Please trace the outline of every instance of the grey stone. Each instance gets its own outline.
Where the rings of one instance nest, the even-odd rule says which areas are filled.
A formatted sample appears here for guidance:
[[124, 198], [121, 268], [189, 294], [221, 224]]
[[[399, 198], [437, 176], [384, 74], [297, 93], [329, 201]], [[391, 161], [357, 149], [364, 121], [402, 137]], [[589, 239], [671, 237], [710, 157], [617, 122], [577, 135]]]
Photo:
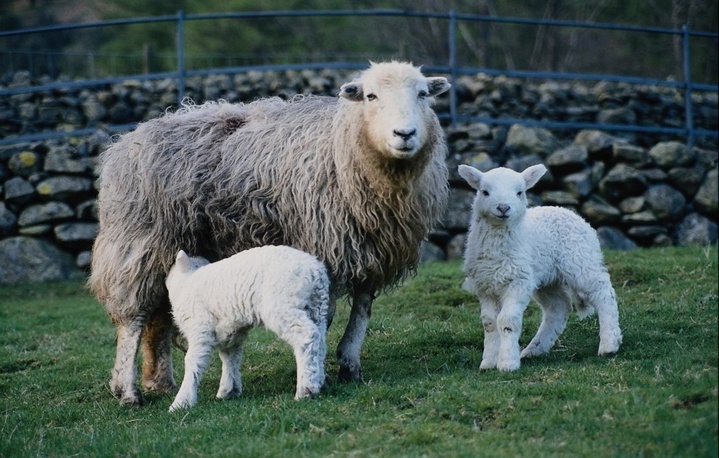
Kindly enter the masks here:
[[558, 148], [559, 142], [549, 130], [541, 128], [523, 126], [515, 124], [510, 127], [505, 145], [505, 147], [521, 154], [533, 153], [545, 157]]
[[4, 187], [5, 201], [8, 203], [19, 204], [21, 205], [31, 201], [35, 195], [35, 188], [26, 180], [20, 177], [15, 177], [5, 182]]
[[63, 251], [46, 241], [29, 237], [16, 236], [0, 241], [0, 284], [13, 284], [29, 282], [55, 281], [82, 278], [83, 274], [76, 268], [73, 256]]
[[565, 188], [574, 196], [579, 199], [588, 196], [592, 191], [594, 187], [590, 170], [568, 175], [562, 180]]
[[626, 143], [622, 143], [618, 142], [613, 145], [613, 156], [616, 161], [629, 163], [638, 168], [642, 168], [652, 163], [652, 159], [644, 148]]
[[599, 196], [594, 195], [581, 205], [580, 212], [594, 227], [606, 225], [611, 225], [619, 221], [621, 217], [621, 213], [618, 209], [599, 197]]
[[446, 254], [448, 259], [463, 259], [466, 244], [467, 234], [465, 233], [461, 233], [453, 236], [449, 241], [446, 246]]
[[21, 235], [32, 236], [34, 237], [41, 236], [52, 233], [53, 227], [51, 224], [36, 224], [38, 225], [27, 226], [19, 228], [18, 233]]
[[658, 219], [655, 214], [648, 210], [623, 215], [621, 219], [622, 223], [629, 224], [640, 224], [657, 223]]
[[468, 230], [472, 206], [476, 192], [465, 189], [452, 189], [450, 195], [448, 207], [445, 214], [443, 226], [449, 230]]
[[611, 153], [614, 144], [620, 140], [604, 132], [595, 130], [581, 130], [575, 137], [573, 143], [577, 145], [581, 145], [585, 147], [590, 155], [596, 155], [599, 153], [606, 152]]
[[636, 197], [630, 197], [623, 200], [619, 203], [619, 208], [623, 213], [628, 214], [636, 213], [644, 209], [645, 204], [645, 200], [643, 196]]
[[599, 239], [601, 248], [603, 249], [626, 250], [634, 249], [638, 247], [636, 243], [629, 238], [620, 230], [614, 227], [608, 226], [602, 226], [597, 229], [597, 235]]
[[427, 241], [423, 241], [421, 245], [420, 252], [420, 262], [424, 263], [428, 263], [446, 260], [446, 255], [443, 249], [435, 244]]
[[691, 198], [694, 196], [702, 183], [704, 173], [695, 167], [691, 168], [681, 167], [670, 169], [668, 174], [669, 178], [669, 183], [674, 187], [682, 192], [686, 197]]
[[544, 163], [547, 167], [551, 168], [553, 172], [559, 175], [580, 171], [586, 166], [586, 162], [588, 158], [588, 153], [585, 146], [573, 144], [555, 151], [547, 157]]
[[75, 263], [78, 268], [85, 270], [89, 269], [91, 265], [92, 256], [92, 252], [90, 250], [86, 250], [79, 253], [76, 258]]
[[618, 202], [628, 197], [640, 195], [646, 190], [647, 185], [645, 177], [634, 168], [625, 164], [621, 163], [613, 167], [599, 183], [599, 191], [602, 196], [613, 202]]
[[92, 242], [97, 235], [98, 229], [98, 224], [94, 223], [86, 223], [81, 222], [77, 223], [66, 223], [55, 226], [54, 230], [55, 236], [58, 241], [71, 244], [74, 243]]
[[42, 181], [36, 186], [36, 190], [39, 195], [46, 198], [60, 200], [64, 200], [85, 194], [92, 189], [92, 180], [87, 178], [68, 176], [55, 176]]
[[545, 191], [541, 193], [541, 198], [545, 205], [568, 206], [573, 207], [579, 205], [579, 201], [576, 196], [569, 192], [565, 191]]
[[676, 238], [677, 244], [681, 246], [696, 245], [712, 245], [717, 243], [718, 239], [718, 228], [717, 223], [697, 213], [691, 213], [684, 218], [677, 226], [676, 231]]
[[698, 191], [694, 198], [694, 206], [700, 211], [706, 215], [716, 218], [719, 216], [719, 185], [718, 181], [719, 173], [719, 169], [715, 168], [707, 173], [704, 182]]
[[12, 155], [8, 162], [8, 168], [16, 175], [22, 177], [27, 178], [41, 170], [42, 164], [40, 155], [34, 151], [26, 150]]
[[6, 237], [15, 233], [17, 228], [17, 217], [13, 212], [9, 210], [4, 202], [0, 201], [0, 237]]
[[20, 215], [18, 222], [21, 227], [66, 220], [74, 217], [75, 213], [71, 207], [65, 203], [52, 201], [44, 204], [38, 204], [27, 207]]
[[696, 152], [691, 149], [685, 144], [673, 141], [659, 143], [649, 150], [649, 156], [653, 158], [657, 165], [666, 169], [677, 167], [686, 166], [692, 164], [696, 156]]
[[56, 147], [49, 150], [46, 156], [44, 166], [44, 171], [49, 172], [72, 174], [84, 174], [93, 170], [95, 165], [95, 160], [90, 158], [73, 158], [73, 152], [68, 148], [62, 148]]
[[686, 204], [686, 200], [680, 192], [668, 185], [662, 184], [650, 187], [644, 195], [647, 205], [659, 221], [676, 221], [681, 215]]

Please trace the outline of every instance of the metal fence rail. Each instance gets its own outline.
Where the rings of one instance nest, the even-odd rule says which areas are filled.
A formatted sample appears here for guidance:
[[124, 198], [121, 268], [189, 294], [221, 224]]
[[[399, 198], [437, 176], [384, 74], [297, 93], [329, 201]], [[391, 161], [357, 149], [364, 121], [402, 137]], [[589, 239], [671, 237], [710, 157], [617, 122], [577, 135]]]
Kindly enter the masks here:
[[[670, 134], [685, 138], [688, 145], [693, 146], [696, 137], [719, 137], [718, 131], [694, 128], [693, 121], [692, 93], [699, 91], [717, 92], [717, 86], [691, 81], [690, 39], [700, 37], [718, 40], [719, 34], [694, 31], [685, 26], [681, 29], [675, 29], [600, 23], [459, 14], [453, 11], [446, 13], [428, 13], [400, 10], [325, 10], [321, 11], [272, 11], [199, 14], [186, 15], [183, 10], [174, 15], [91, 22], [7, 31], [0, 31], [0, 38], [44, 33], [147, 23], [174, 23], [176, 31], [176, 71], [77, 81], [60, 81], [34, 86], [0, 88], [0, 97], [61, 89], [78, 89], [117, 83], [128, 80], [140, 80], [176, 79], [178, 89], [178, 102], [185, 97], [186, 78], [216, 74], [236, 74], [251, 71], [273, 71], [331, 69], [356, 70], [365, 68], [367, 63], [344, 61], [289, 64], [234, 66], [195, 70], [186, 68], [185, 27], [187, 21], [300, 17], [335, 17], [342, 16], [431, 18], [448, 22], [448, 62], [444, 65], [425, 65], [424, 70], [448, 75], [453, 84], [449, 96], [450, 112], [439, 115], [454, 125], [461, 122], [481, 122], [493, 125], [517, 124], [560, 129], [593, 129], [611, 131]], [[457, 61], [457, 21], [480, 23], [517, 24], [634, 32], [680, 36], [682, 41], [682, 57], [683, 79], [679, 81], [645, 78], [628, 75], [507, 70], [460, 65]], [[684, 127], [650, 127], [640, 125], [550, 121], [458, 115], [457, 78], [463, 75], [474, 75], [479, 73], [490, 75], [532, 79], [605, 81], [674, 88], [684, 92]], [[47, 132], [0, 139], [1, 145], [89, 134], [97, 129], [89, 128], [67, 132]], [[135, 124], [104, 127], [110, 131], [117, 132], [131, 129]]]

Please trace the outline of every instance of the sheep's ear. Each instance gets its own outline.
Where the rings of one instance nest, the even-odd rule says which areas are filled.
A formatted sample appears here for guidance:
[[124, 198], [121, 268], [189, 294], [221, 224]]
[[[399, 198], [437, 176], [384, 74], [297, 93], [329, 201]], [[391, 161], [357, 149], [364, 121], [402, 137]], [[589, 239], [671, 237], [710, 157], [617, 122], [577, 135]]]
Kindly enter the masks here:
[[189, 256], [183, 251], [185, 250], [180, 250], [177, 255], [176, 258], [176, 264], [180, 267], [184, 267], [182, 268], [189, 266], [189, 260], [190, 262]]
[[340, 89], [339, 96], [351, 101], [362, 101], [364, 96], [362, 84], [355, 81], [354, 81], [343, 84]]
[[436, 96], [445, 92], [450, 89], [451, 85], [446, 78], [442, 77], [428, 77], [426, 79], [430, 96]]
[[479, 190], [481, 180], [483, 173], [477, 169], [473, 167], [463, 164], [458, 166], [458, 171], [459, 175], [466, 180], [469, 185], [476, 190]]
[[527, 189], [528, 189], [534, 186], [546, 172], [547, 170], [545, 166], [541, 164], [537, 164], [529, 167], [522, 172], [522, 175], [525, 181]]

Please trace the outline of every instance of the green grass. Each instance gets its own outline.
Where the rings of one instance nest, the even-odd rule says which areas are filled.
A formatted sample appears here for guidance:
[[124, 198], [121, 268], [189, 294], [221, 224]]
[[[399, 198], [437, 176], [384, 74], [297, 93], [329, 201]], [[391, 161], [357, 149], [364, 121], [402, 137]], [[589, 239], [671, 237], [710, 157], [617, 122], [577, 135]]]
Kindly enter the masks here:
[[[0, 288], [0, 456], [354, 456], [468, 456], [588, 456], [595, 457], [670, 456], [717, 456], [717, 396], [718, 342], [717, 249], [696, 247], [607, 252], [606, 259], [619, 299], [624, 342], [619, 354], [611, 358], [597, 358], [598, 330], [596, 316], [579, 322], [574, 315], [550, 355], [525, 362], [518, 372], [479, 371], [483, 335], [476, 301], [459, 288], [462, 277], [459, 262], [422, 265], [417, 277], [376, 301], [363, 353], [365, 385], [332, 383], [317, 399], [294, 402], [294, 363], [289, 347], [264, 330], [251, 332], [242, 369], [245, 391], [239, 400], [215, 401], [220, 360], [216, 357], [201, 383], [198, 406], [188, 411], [168, 414], [173, 395], [148, 394], [149, 405], [143, 408], [122, 408], [109, 392], [108, 379], [114, 356], [114, 330], [101, 307], [78, 282]], [[328, 372], [334, 376], [339, 368], [332, 356], [349, 312], [343, 301], [329, 336]], [[538, 306], [529, 306], [521, 344], [526, 344], [536, 330], [540, 316]], [[176, 349], [176, 379], [182, 379], [182, 353]]]

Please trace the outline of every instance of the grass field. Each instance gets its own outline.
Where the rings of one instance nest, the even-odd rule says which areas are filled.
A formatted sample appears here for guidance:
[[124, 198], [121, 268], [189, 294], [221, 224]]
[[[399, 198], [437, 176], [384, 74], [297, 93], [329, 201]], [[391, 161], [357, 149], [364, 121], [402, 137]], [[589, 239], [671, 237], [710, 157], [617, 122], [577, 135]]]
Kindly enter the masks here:
[[[609, 359], [596, 356], [599, 335], [596, 316], [579, 322], [574, 315], [550, 355], [525, 362], [517, 373], [481, 372], [482, 330], [476, 301], [459, 288], [462, 277], [459, 262], [427, 264], [400, 288], [376, 301], [363, 353], [364, 384], [330, 384], [317, 399], [294, 402], [294, 361], [289, 347], [264, 330], [251, 332], [242, 368], [245, 390], [241, 398], [228, 401], [214, 400], [220, 374], [217, 356], [201, 383], [198, 406], [188, 411], [167, 413], [173, 395], [148, 394], [148, 407], [124, 408], [111, 396], [107, 383], [114, 356], [114, 329], [98, 302], [77, 282], [0, 288], [0, 457], [49, 456], [233, 456], [471, 457], [544, 456], [591, 457], [717, 457], [718, 318], [717, 249], [695, 247], [608, 252], [605, 256], [619, 299], [624, 342], [619, 354]], [[332, 355], [348, 317], [348, 307], [342, 302], [329, 336], [328, 372], [334, 377], [339, 369]], [[535, 332], [540, 316], [538, 306], [529, 306], [521, 342], [525, 345]], [[175, 350], [176, 379], [180, 381], [183, 371], [181, 350]]]

